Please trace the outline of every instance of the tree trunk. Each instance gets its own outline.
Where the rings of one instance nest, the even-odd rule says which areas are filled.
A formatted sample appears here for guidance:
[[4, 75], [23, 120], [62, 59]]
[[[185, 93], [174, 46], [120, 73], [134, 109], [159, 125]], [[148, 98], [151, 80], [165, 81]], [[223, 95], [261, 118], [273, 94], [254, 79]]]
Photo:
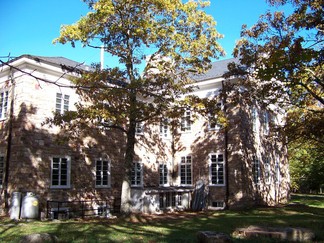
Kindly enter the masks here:
[[132, 94], [130, 95], [131, 105], [132, 103], [131, 108], [129, 119], [129, 127], [127, 133], [127, 138], [124, 164], [125, 172], [123, 179], [122, 186], [121, 197], [121, 201], [120, 212], [123, 214], [130, 214], [132, 211], [131, 187], [131, 174], [133, 165], [135, 142], [136, 142], [135, 138], [136, 128], [136, 94]]
[[125, 172], [122, 185], [121, 198], [121, 203], [120, 212], [124, 214], [130, 214], [131, 212], [132, 201], [131, 200], [131, 174], [133, 163], [134, 154], [135, 138], [135, 124], [134, 127], [130, 124], [130, 128], [127, 134], [127, 140], [125, 156]]

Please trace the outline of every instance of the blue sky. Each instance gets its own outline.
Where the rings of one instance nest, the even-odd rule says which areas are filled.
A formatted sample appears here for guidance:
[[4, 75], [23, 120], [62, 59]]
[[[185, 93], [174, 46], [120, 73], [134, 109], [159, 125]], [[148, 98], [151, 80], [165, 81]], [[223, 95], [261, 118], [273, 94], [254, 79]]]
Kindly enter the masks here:
[[[78, 44], [76, 48], [72, 48], [70, 44], [52, 44], [52, 40], [59, 36], [59, 32], [61, 24], [71, 24], [75, 22], [89, 11], [86, 4], [80, 0], [0, 0], [0, 57], [10, 55], [14, 57], [24, 54], [28, 54], [44, 56], [63, 56], [70, 59], [88, 64], [100, 61], [100, 53], [99, 49], [83, 48]], [[239, 39], [241, 26], [245, 23], [250, 26], [256, 22], [259, 16], [269, 8], [264, 0], [211, 0], [211, 6], [205, 10], [207, 13], [212, 15], [217, 22], [217, 30], [226, 36], [220, 42], [227, 54], [226, 58], [230, 58], [235, 42]], [[109, 58], [105, 57], [105, 65], [112, 67], [116, 65], [115, 61]]]

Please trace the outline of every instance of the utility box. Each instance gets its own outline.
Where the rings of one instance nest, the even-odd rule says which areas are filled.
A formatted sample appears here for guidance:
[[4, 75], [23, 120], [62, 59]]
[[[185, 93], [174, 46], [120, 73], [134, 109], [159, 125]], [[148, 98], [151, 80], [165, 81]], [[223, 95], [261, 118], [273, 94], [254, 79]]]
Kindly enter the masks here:
[[27, 192], [25, 197], [24, 197], [22, 201], [21, 212], [21, 218], [26, 219], [38, 219], [39, 217], [39, 201], [35, 194], [31, 192]]
[[10, 212], [9, 210], [10, 215], [10, 219], [15, 220], [19, 220], [20, 216], [21, 208], [21, 196], [22, 196], [21, 192], [13, 192], [12, 194], [10, 208]]

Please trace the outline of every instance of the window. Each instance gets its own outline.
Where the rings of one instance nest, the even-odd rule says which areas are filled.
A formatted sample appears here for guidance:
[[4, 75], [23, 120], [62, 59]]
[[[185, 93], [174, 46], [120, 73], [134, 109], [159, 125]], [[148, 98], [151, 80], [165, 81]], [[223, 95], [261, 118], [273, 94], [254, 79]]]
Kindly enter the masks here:
[[169, 134], [168, 121], [169, 120], [165, 118], [161, 120], [160, 125], [160, 137], [164, 138], [168, 138]]
[[275, 182], [278, 184], [280, 184], [280, 178], [281, 180], [280, 175], [280, 169], [279, 160], [277, 157], [275, 167]]
[[105, 160], [99, 159], [100, 160], [96, 160], [96, 181], [95, 183], [96, 187], [110, 187], [110, 164], [109, 160]]
[[68, 95], [67, 95], [60, 93], [56, 93], [56, 112], [61, 113], [59, 114], [63, 114], [64, 112], [69, 110], [69, 100], [70, 96]]
[[7, 117], [8, 103], [8, 96], [9, 92], [7, 91], [5, 91], [0, 93], [0, 119], [5, 119]]
[[165, 164], [159, 164], [159, 184], [162, 185], [168, 185], [168, 172], [167, 165]]
[[257, 132], [257, 114], [258, 116], [257, 111], [257, 110], [254, 106], [254, 108], [252, 108], [251, 114], [252, 118], [251, 116], [252, 122], [252, 128], [253, 132]]
[[2, 156], [0, 156], [0, 188], [1, 188], [3, 184], [4, 174], [4, 157]]
[[51, 167], [51, 187], [54, 188], [69, 188], [70, 186], [70, 158], [66, 157], [54, 157], [52, 158]]
[[187, 109], [181, 118], [181, 131], [183, 132], [190, 131], [191, 129], [191, 112], [188, 108], [188, 111]]
[[[210, 112], [209, 116], [209, 120], [208, 125], [209, 130], [216, 130], [221, 128], [221, 124], [217, 121], [217, 115], [212, 115], [216, 112], [212, 111], [214, 112]], [[217, 111], [221, 111], [222, 109], [222, 103], [220, 102], [218, 103], [217, 104]]]
[[181, 157], [180, 172], [180, 183], [183, 185], [191, 185], [192, 183], [192, 157], [190, 156], [183, 156], [185, 157]]
[[137, 135], [142, 135], [144, 130], [144, 123], [143, 122], [140, 122], [136, 123], [136, 128], [135, 129], [137, 130], [135, 131]]
[[224, 155], [222, 154], [210, 154], [210, 181], [211, 185], [223, 185], [225, 184], [224, 177], [225, 173], [224, 172]]
[[133, 165], [133, 167], [131, 173], [131, 185], [134, 186], [142, 186], [143, 180], [143, 168], [142, 163], [138, 162], [134, 162]]
[[268, 135], [269, 133], [269, 112], [265, 111], [263, 114], [263, 118], [262, 125], [264, 135]]
[[162, 209], [178, 207], [182, 206], [182, 193], [170, 192], [166, 192], [164, 193], [159, 193], [159, 205], [160, 209]]
[[271, 177], [271, 173], [270, 160], [267, 156], [265, 159], [264, 157], [264, 167], [265, 175], [264, 173], [265, 178], [265, 182], [266, 184], [270, 184]]
[[253, 178], [254, 183], [258, 184], [260, 181], [260, 175], [261, 177], [260, 171], [261, 173], [260, 168], [260, 160], [255, 156], [253, 156], [252, 170]]

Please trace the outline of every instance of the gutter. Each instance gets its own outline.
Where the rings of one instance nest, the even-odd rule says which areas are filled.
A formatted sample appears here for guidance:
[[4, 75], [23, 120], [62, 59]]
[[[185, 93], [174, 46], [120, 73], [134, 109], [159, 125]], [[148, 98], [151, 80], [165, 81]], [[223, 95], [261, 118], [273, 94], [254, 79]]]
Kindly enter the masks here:
[[10, 102], [9, 116], [8, 123], [8, 131], [7, 142], [6, 157], [4, 167], [4, 174], [3, 191], [4, 195], [5, 209], [9, 209], [9, 198], [8, 189], [9, 175], [9, 171], [11, 155], [12, 135], [12, 131], [14, 115], [13, 113], [14, 109], [14, 99], [15, 83], [13, 77], [13, 73], [11, 69], [9, 76], [9, 79], [11, 83]]
[[[229, 176], [228, 167], [229, 169], [228, 162], [228, 127], [225, 127], [224, 134], [224, 147], [225, 167], [225, 182], [226, 186], [225, 197], [225, 209], [228, 209], [229, 207], [228, 203], [229, 199]], [[225, 88], [224, 81], [222, 81], [222, 85], [223, 101], [223, 110], [226, 117], [227, 119], [227, 111], [226, 100], [227, 96]]]

